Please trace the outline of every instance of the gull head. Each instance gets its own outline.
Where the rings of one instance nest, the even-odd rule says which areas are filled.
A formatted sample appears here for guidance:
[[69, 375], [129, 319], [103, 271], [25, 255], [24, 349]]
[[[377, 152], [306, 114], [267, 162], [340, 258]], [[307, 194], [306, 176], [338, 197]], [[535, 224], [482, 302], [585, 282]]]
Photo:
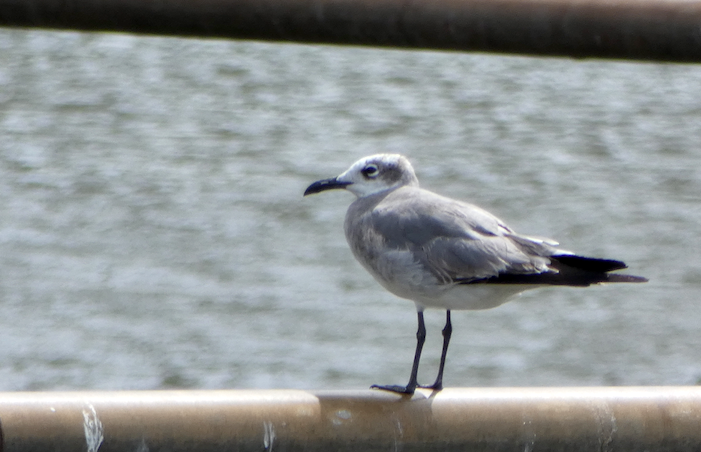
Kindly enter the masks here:
[[334, 178], [320, 180], [310, 185], [304, 192], [304, 196], [332, 189], [346, 189], [360, 198], [404, 186], [418, 186], [418, 181], [412, 166], [404, 156], [397, 154], [378, 154], [362, 158], [354, 163], [347, 171]]

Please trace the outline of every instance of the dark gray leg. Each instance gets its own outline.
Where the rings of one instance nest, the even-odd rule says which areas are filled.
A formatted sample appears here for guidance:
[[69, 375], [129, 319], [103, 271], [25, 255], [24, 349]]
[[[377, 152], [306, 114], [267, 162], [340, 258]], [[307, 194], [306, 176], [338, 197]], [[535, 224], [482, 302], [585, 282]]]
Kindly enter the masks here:
[[[394, 385], [374, 385], [370, 388], [385, 390], [397, 393], [406, 394], [413, 394], [417, 386], [418, 386], [417, 379], [419, 363], [423, 346], [425, 341], [426, 333], [423, 312], [418, 310], [418, 330], [416, 334], [417, 342], [414, 360], [410, 376], [409, 382], [406, 386]], [[448, 347], [445, 344], [444, 349]], [[441, 375], [442, 373], [442, 365], [441, 367]]]
[[443, 339], [444, 337], [441, 358], [439, 367], [439, 371], [437, 377], [435, 381], [432, 385], [428, 386], [418, 386], [422, 388], [433, 389], [439, 391], [443, 388], [443, 374], [447, 352], [452, 332], [451, 314], [450, 310], [447, 310], [445, 327], [442, 331]]

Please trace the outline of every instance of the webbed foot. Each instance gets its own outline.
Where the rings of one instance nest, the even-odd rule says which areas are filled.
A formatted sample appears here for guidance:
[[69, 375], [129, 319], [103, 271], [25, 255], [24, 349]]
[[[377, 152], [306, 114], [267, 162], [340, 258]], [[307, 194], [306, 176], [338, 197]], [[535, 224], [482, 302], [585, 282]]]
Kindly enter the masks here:
[[406, 386], [394, 385], [372, 385], [370, 389], [378, 389], [392, 392], [400, 394], [404, 394], [411, 395], [415, 393], [415, 387], [409, 386], [411, 385]]

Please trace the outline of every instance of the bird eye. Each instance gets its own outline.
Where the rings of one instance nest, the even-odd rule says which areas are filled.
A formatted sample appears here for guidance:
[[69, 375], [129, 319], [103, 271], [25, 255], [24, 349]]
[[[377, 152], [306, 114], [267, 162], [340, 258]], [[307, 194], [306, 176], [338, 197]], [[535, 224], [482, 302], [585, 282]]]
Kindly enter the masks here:
[[377, 166], [373, 164], [369, 164], [362, 169], [361, 172], [366, 178], [372, 178], [376, 177], [379, 173], [379, 170]]

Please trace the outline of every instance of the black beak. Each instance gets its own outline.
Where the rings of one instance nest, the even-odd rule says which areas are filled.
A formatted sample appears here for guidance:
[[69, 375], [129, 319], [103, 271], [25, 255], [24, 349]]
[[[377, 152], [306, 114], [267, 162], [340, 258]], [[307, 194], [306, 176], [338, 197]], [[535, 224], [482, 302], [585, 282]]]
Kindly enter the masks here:
[[335, 189], [343, 189], [347, 186], [351, 184], [351, 182], [342, 182], [337, 180], [337, 178], [332, 178], [328, 179], [320, 180], [313, 183], [305, 190], [304, 195], [305, 196], [317, 193], [328, 190]]

